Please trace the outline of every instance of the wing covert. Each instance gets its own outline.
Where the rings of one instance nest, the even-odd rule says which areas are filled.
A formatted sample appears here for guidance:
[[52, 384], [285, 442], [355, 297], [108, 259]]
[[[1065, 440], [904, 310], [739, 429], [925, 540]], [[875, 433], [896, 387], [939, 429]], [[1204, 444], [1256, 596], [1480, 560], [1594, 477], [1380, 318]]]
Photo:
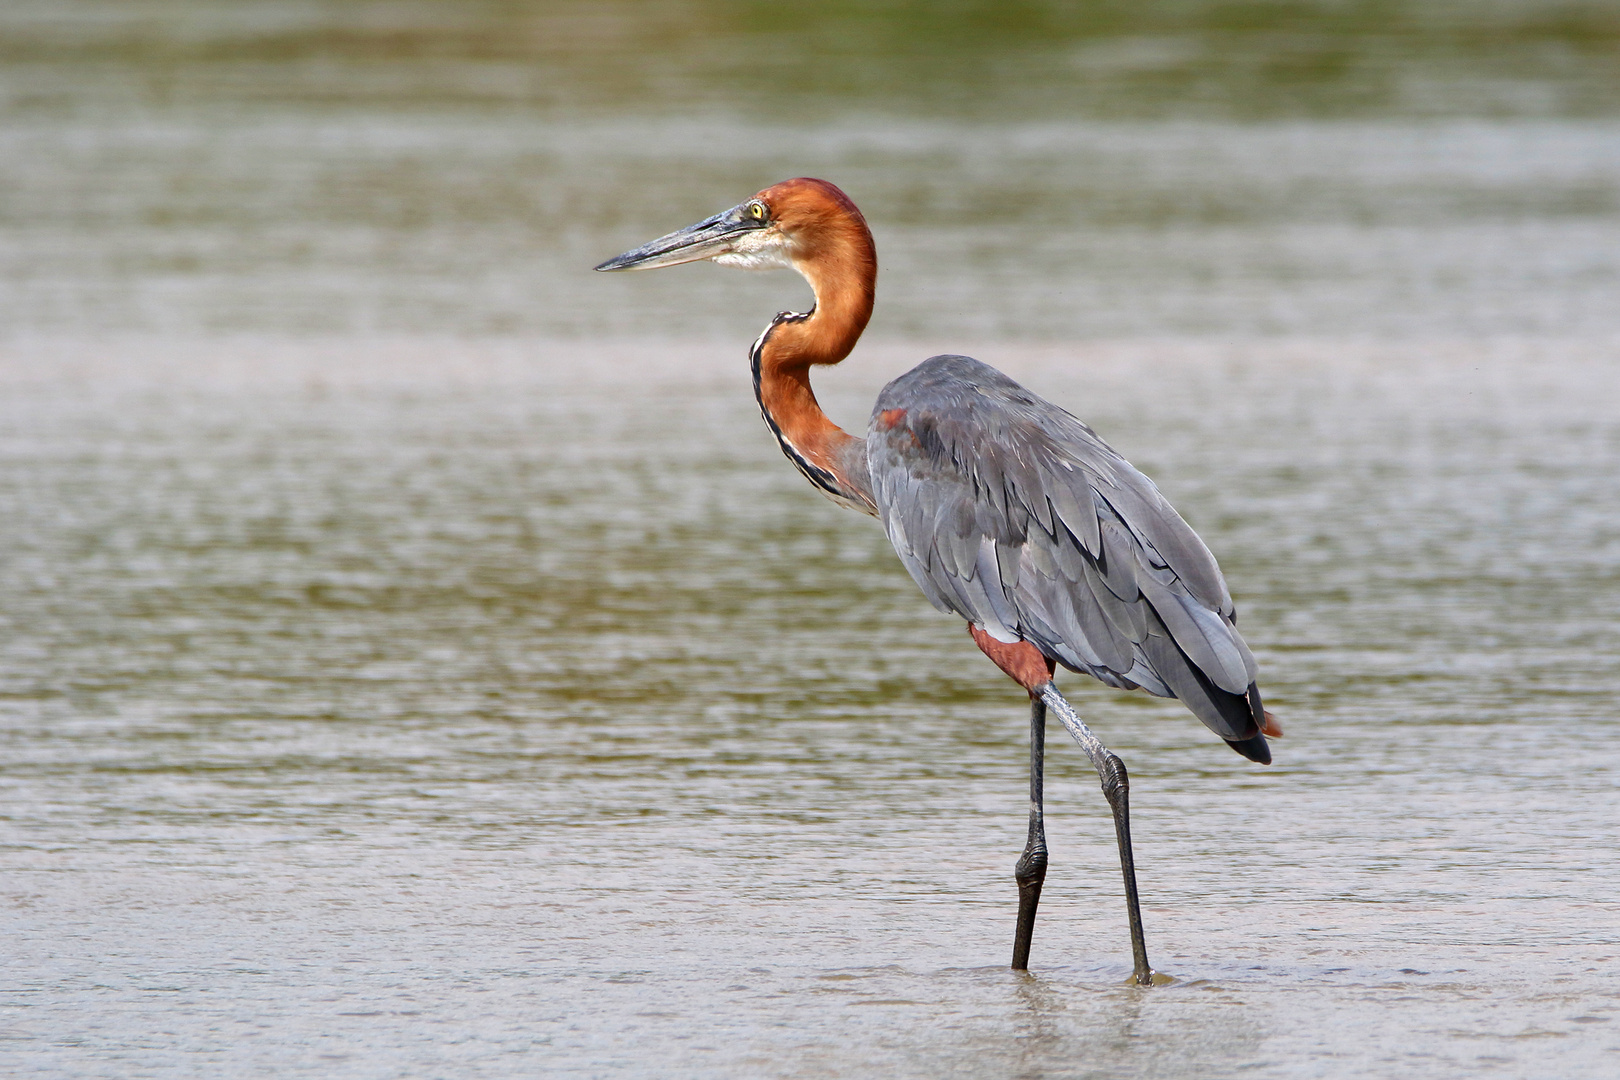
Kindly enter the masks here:
[[1256, 677], [1256, 662], [1233, 624], [1234, 608], [1224, 580], [1209, 550], [1151, 482], [1079, 420], [987, 366], [963, 356], [933, 357], [885, 387], [874, 409], [866, 444], [872, 487], [886, 530], [903, 564], [935, 608], [960, 615], [1004, 643], [1027, 639], [1057, 661], [1113, 686], [1181, 698], [1205, 724], [1230, 741], [1254, 737], [1259, 719], [1246, 696]]

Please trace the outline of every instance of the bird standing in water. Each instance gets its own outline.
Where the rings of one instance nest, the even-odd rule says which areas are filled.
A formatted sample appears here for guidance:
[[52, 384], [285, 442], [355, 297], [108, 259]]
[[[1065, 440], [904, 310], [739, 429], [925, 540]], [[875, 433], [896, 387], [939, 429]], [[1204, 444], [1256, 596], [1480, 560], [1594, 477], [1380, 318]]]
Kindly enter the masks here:
[[983, 363], [958, 355], [933, 356], [883, 388], [863, 439], [844, 432], [820, 409], [808, 379], [811, 366], [837, 364], [850, 354], [872, 313], [877, 268], [874, 242], [861, 212], [839, 188], [823, 180], [798, 178], [770, 186], [742, 204], [604, 262], [597, 271], [648, 269], [702, 260], [751, 269], [792, 268], [807, 278], [816, 298], [811, 312], [777, 314], [750, 351], [754, 386], [764, 420], [789, 460], [834, 503], [880, 518], [901, 561], [934, 607], [963, 617], [978, 648], [1030, 695], [1030, 810], [1027, 845], [1014, 870], [1020, 898], [1012, 967], [1025, 970], [1048, 857], [1043, 827], [1042, 784], [1046, 714], [1053, 711], [1094, 764], [1114, 817], [1126, 894], [1136, 984], [1152, 985], [1140, 915], [1129, 830], [1127, 771], [1073, 710], [1052, 681], [1057, 665], [1090, 675], [1110, 686], [1177, 698], [1239, 754], [1260, 764], [1271, 761], [1266, 735], [1281, 735], [1261, 703], [1254, 658], [1235, 627], [1233, 602], [1213, 555], [1152, 483], [1082, 422]]

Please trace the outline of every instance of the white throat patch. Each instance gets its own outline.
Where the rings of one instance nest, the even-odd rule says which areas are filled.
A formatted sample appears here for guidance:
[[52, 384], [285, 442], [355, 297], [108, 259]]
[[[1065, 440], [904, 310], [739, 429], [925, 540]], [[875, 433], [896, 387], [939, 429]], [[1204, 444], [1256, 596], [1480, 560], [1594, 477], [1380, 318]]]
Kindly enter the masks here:
[[772, 229], [766, 229], [743, 234], [737, 239], [731, 251], [715, 256], [712, 261], [719, 265], [754, 270], [793, 268], [789, 252], [790, 244], [786, 236]]

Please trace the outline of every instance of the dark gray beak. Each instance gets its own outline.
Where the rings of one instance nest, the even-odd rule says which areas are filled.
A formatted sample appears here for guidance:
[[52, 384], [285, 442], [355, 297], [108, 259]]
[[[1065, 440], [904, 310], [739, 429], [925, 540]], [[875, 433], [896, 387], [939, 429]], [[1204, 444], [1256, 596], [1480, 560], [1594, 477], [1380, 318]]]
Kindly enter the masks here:
[[608, 260], [595, 267], [596, 271], [619, 271], [657, 268], [711, 258], [728, 253], [739, 236], [763, 227], [767, 224], [747, 214], [750, 203], [743, 203], [705, 220], [659, 238]]

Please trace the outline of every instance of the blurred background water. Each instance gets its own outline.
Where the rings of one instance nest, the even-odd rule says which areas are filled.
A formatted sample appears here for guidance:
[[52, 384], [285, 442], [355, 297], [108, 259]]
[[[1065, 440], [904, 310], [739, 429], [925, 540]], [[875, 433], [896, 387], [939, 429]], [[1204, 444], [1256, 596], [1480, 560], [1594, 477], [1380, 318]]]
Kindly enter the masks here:
[[[1610, 3], [907, 3], [14, 0], [0, 9], [0, 897], [0, 1062], [11, 1075], [1108, 1076], [1609, 1076], [1620, 1044], [1615, 705], [1620, 669], [1620, 15]], [[1053, 866], [1029, 977], [1006, 970], [1022, 836], [1024, 705], [953, 623], [926, 607], [870, 522], [825, 505], [779, 457], [750, 400], [745, 349], [771, 313], [809, 299], [798, 279], [701, 267], [606, 279], [585, 267], [799, 173], [833, 178], [867, 211], [884, 265], [869, 343], [817, 385], [845, 426], [860, 427], [878, 386], [931, 352], [970, 350], [1083, 416], [1158, 481], [1221, 557], [1287, 737], [1265, 771], [1232, 756], [1175, 704], [1065, 684], [1131, 769], [1150, 953], [1176, 986], [1133, 990], [1109, 822], [1082, 755], [1052, 739], [1049, 805]]]

